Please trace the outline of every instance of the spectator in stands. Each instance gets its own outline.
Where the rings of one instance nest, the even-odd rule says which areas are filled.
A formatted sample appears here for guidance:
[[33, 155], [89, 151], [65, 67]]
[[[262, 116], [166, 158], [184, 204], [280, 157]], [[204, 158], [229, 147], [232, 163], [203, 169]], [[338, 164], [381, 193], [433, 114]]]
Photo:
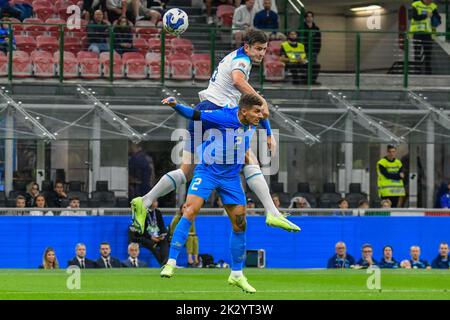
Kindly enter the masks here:
[[411, 268], [418, 269], [431, 269], [431, 267], [427, 260], [421, 259], [420, 258], [421, 251], [419, 246], [411, 246], [410, 251], [410, 255], [411, 257], [409, 261], [411, 265]]
[[440, 202], [441, 204], [441, 208], [449, 209], [450, 207], [450, 181], [447, 186], [447, 192], [441, 196]]
[[[296, 31], [292, 31], [288, 33], [288, 39], [281, 44], [281, 56], [280, 60], [284, 63], [287, 70], [291, 72], [292, 76], [293, 84], [307, 84], [308, 68], [309, 61], [307, 60], [307, 56], [304, 45], [298, 41], [298, 35]], [[318, 74], [321, 66], [313, 62], [312, 73], [312, 84], [320, 85], [317, 81]]]
[[358, 205], [358, 209], [368, 209], [370, 208], [369, 203], [370, 202], [366, 199], [363, 199], [359, 201]]
[[[48, 196], [48, 202], [50, 207], [55, 208], [60, 208], [64, 207], [64, 203], [67, 199], [67, 195], [64, 189], [64, 184], [61, 182], [55, 182], [54, 192], [49, 195]], [[67, 206], [67, 201], [66, 204]]]
[[167, 3], [171, 0], [147, 0], [147, 8], [154, 10], [155, 10], [160, 13], [161, 16], [163, 16], [166, 10]]
[[322, 43], [321, 42], [321, 33], [319, 28], [314, 22], [314, 12], [308, 11], [305, 15], [305, 19], [303, 27], [304, 31], [303, 36], [305, 47], [305, 51], [308, 56], [309, 50], [309, 32], [313, 33], [312, 34], [312, 61], [315, 65], [317, 62], [319, 53], [320, 53]]
[[81, 269], [96, 268], [96, 263], [92, 260], [86, 258], [86, 248], [85, 244], [81, 243], [78, 243], [75, 248], [75, 254], [76, 254], [74, 258], [68, 261], [68, 266], [73, 266], [71, 265], [77, 266]]
[[129, 20], [124, 16], [119, 18], [116, 22], [118, 22], [114, 28], [115, 40], [115, 50], [121, 55], [126, 52], [135, 52], [138, 50], [133, 47], [133, 35]]
[[340, 211], [343, 210], [349, 209], [349, 203], [347, 199], [345, 198], [341, 198], [338, 202], [338, 208], [342, 210], [336, 211], [335, 211], [331, 214], [338, 216], [348, 215], [352, 215], [352, 211]]
[[392, 207], [397, 207], [399, 202], [399, 198], [405, 195], [405, 191], [404, 184], [403, 180], [405, 177], [403, 170], [403, 165], [400, 159], [396, 159], [397, 149], [394, 145], [387, 145], [387, 152], [386, 156], [378, 161], [377, 165], [378, 187], [378, 194], [381, 199], [388, 199], [392, 202]]
[[26, 200], [28, 208], [29, 207], [33, 207], [35, 204], [35, 199], [40, 193], [39, 186], [40, 185], [35, 182], [32, 182], [28, 184], [27, 189]]
[[381, 268], [389, 268], [394, 269], [399, 268], [399, 264], [393, 257], [393, 247], [388, 245], [383, 248], [383, 257], [380, 261], [378, 265]]
[[139, 244], [137, 243], [130, 243], [128, 246], [128, 252], [129, 256], [127, 260], [122, 261], [122, 263], [123, 267], [136, 268], [143, 268], [147, 267], [147, 263], [138, 259], [140, 251], [139, 250]]
[[150, 9], [143, 5], [142, 0], [106, 0], [106, 4], [108, 11], [109, 21], [112, 23], [121, 17], [126, 16], [135, 23], [137, 21], [144, 19], [149, 19], [156, 26], [161, 17], [161, 15], [158, 11]]
[[256, 12], [255, 7], [254, 9], [255, 0], [247, 0], [245, 4], [246, 5], [242, 5], [234, 11], [232, 27], [233, 31], [232, 30], [235, 45], [237, 49], [242, 46], [243, 40], [249, 28], [253, 28], [253, 23]]
[[450, 269], [449, 248], [448, 243], [444, 242], [441, 242], [440, 244], [438, 256], [432, 261], [432, 268], [437, 269]]
[[129, 171], [129, 198], [132, 199], [139, 196], [145, 195], [150, 189], [150, 165], [146, 153], [142, 149], [140, 145], [131, 143], [130, 146], [130, 155], [128, 163]]
[[364, 244], [362, 247], [362, 256], [360, 260], [356, 263], [355, 267], [356, 269], [367, 268], [378, 265], [378, 262], [374, 259], [373, 258], [373, 249], [371, 245], [369, 244]]
[[0, 19], [2, 19], [7, 16], [10, 17], [12, 17], [21, 20], [22, 14], [22, 12], [16, 8], [15, 7], [14, 5], [11, 5], [10, 0], [0, 0]]
[[380, 202], [381, 206], [381, 208], [387, 209], [391, 209], [392, 205], [391, 200], [387, 199], [385, 199]]
[[59, 264], [54, 249], [50, 247], [49, 247], [45, 249], [42, 260], [42, 264], [37, 268], [41, 269], [59, 269]]
[[90, 21], [94, 16], [95, 11], [100, 9], [103, 13], [103, 15], [105, 20], [108, 20], [108, 14], [106, 4], [106, 0], [83, 0], [82, 11], [82, 18], [87, 21]]
[[207, 24], [210, 25], [214, 23], [214, 19], [212, 15], [212, 11], [213, 5], [217, 7], [221, 5], [234, 5], [239, 8], [241, 1], [239, 0], [205, 0], [206, 5], [207, 17]]
[[[189, 231], [188, 238], [186, 242], [186, 247], [188, 258], [188, 266], [195, 267], [199, 266], [199, 244], [198, 237], [196, 233], [195, 224], [194, 220]], [[169, 231], [169, 244], [170, 242], [174, 231], [176, 227], [182, 216], [182, 209], [183, 205], [181, 205], [179, 209], [173, 218], [170, 224]]]
[[[0, 51], [1, 51], [5, 54], [7, 54], [9, 51], [9, 26], [6, 24], [4, 23], [0, 25]], [[16, 50], [16, 41], [14, 35], [13, 38], [13, 50]], [[7, 19], [3, 19], [3, 21], [7, 21]]]
[[45, 197], [43, 195], [39, 195], [35, 198], [35, 202], [36, 208], [37, 208], [42, 210], [35, 210], [30, 211], [30, 216], [52, 216], [54, 215], [52, 211], [43, 210], [43, 209], [47, 208], [46, 201]]
[[271, 0], [264, 0], [264, 9], [256, 13], [254, 19], [253, 23], [255, 28], [265, 31], [270, 40], [285, 40], [286, 38], [283, 33], [278, 32], [279, 28], [279, 23], [278, 14], [271, 10]]
[[414, 43], [414, 57], [415, 61], [421, 64], [423, 63], [425, 68], [425, 74], [432, 74], [432, 63], [433, 33], [437, 27], [441, 24], [441, 17], [438, 12], [438, 7], [433, 0], [420, 0], [412, 2], [412, 17], [410, 25], [410, 31], [413, 35]]
[[111, 256], [111, 250], [110, 246], [108, 242], [102, 242], [100, 245], [100, 251], [101, 257], [95, 262], [96, 266], [96, 268], [120, 268], [122, 265], [119, 259], [112, 257]]
[[255, 207], [255, 203], [253, 199], [249, 197], [246, 200], [247, 203], [246, 208], [250, 209], [254, 209]]
[[109, 25], [110, 25], [108, 21], [104, 20], [104, 16], [102, 10], [96, 10], [94, 13], [94, 18], [90, 22], [87, 28], [87, 35], [89, 46], [88, 50], [94, 52], [98, 54], [105, 51], [109, 51], [109, 46], [108, 42], [109, 36]]
[[355, 260], [349, 253], [348, 255], [346, 249], [346, 245], [344, 242], [340, 241], [336, 243], [335, 248], [335, 255], [334, 255], [329, 259], [327, 264], [327, 268], [336, 268], [340, 269], [347, 268], [352, 268], [355, 264]]
[[[257, 12], [264, 10], [264, 0], [256, 0], [255, 3], [255, 8]], [[276, 5], [276, 0], [271, 0], [271, 11], [275, 11], [273, 12], [278, 13], [277, 4]]]
[[[87, 212], [83, 210], [66, 210], [68, 211], [64, 211], [59, 215], [62, 216], [87, 216]], [[77, 197], [73, 197], [71, 198], [70, 199], [69, 206], [66, 208], [73, 209], [79, 209], [80, 207], [80, 199]]]
[[133, 224], [129, 226], [128, 233], [128, 237], [129, 243], [137, 243], [151, 251], [161, 266], [167, 262], [169, 249], [169, 244], [167, 234], [167, 232], [161, 212], [157, 207], [159, 202], [154, 201], [148, 212], [145, 220], [144, 233], [140, 235], [140, 231]]
[[296, 209], [300, 209], [311, 208], [310, 204], [309, 203], [306, 198], [302, 197], [293, 197], [295, 198], [291, 199], [291, 203], [289, 207], [291, 210], [291, 208]]
[[277, 209], [281, 207], [281, 202], [279, 197], [278, 194], [272, 194], [272, 200], [274, 204]]
[[26, 198], [24, 196], [20, 195], [16, 197], [16, 208], [26, 208]]

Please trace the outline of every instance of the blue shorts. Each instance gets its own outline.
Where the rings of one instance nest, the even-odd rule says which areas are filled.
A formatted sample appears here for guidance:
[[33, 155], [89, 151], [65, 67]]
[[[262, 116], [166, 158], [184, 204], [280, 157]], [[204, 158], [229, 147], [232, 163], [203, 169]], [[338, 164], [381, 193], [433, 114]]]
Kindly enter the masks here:
[[[188, 125], [189, 137], [184, 146], [184, 150], [189, 151], [187, 152], [193, 153], [195, 152], [194, 139], [194, 121], [190, 120]], [[198, 111], [207, 110], [215, 110], [223, 108], [223, 107], [217, 105], [207, 100], [205, 100], [201, 102], [193, 109], [196, 110], [200, 110]], [[212, 128], [214, 128], [206, 123], [202, 123], [202, 137], [200, 137], [200, 143], [204, 142], [203, 141], [203, 134], [208, 130]]]
[[224, 205], [246, 205], [246, 199], [245, 194], [242, 188], [240, 175], [239, 174], [228, 176], [216, 175], [210, 172], [207, 166], [200, 164], [198, 164], [194, 172], [194, 176], [189, 187], [188, 195], [195, 195], [201, 197], [207, 202], [212, 191], [216, 190], [220, 197]]

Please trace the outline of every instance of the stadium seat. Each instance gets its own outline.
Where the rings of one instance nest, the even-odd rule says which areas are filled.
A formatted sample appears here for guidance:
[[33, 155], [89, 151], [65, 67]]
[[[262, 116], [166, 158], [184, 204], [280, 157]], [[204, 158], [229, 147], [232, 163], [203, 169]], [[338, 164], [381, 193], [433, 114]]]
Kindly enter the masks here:
[[5, 191], [0, 191], [0, 207], [6, 207], [7, 203], [7, 199], [6, 196]]
[[8, 60], [6, 55], [2, 52], [0, 52], [0, 76], [6, 76], [8, 73]]
[[265, 61], [264, 64], [264, 76], [266, 80], [271, 81], [281, 81], [285, 79], [285, 68], [284, 64], [280, 61], [275, 61], [271, 60], [273, 61]]
[[16, 191], [26, 192], [27, 190], [27, 182], [22, 180], [14, 180], [13, 183], [13, 189]]
[[192, 63], [189, 56], [184, 54], [174, 54], [167, 57], [169, 58], [169, 62], [171, 74], [171, 78], [178, 80], [187, 80], [192, 78]]
[[[114, 51], [114, 65], [113, 69], [114, 75], [114, 79], [121, 78], [125, 77], [124, 76], [124, 67], [123, 63], [122, 58], [118, 53]], [[103, 77], [109, 78], [110, 62], [110, 53], [108, 52], [102, 52], [100, 55], [100, 63], [102, 67]]]
[[66, 36], [68, 37], [64, 37], [64, 51], [72, 52], [72, 53], [76, 55], [82, 48], [81, 41], [78, 37], [70, 36]]
[[361, 192], [361, 184], [359, 183], [351, 183], [349, 187], [349, 193], [347, 193], [345, 197], [348, 201], [350, 209], [351, 208], [357, 208], [360, 201], [363, 200], [367, 200], [367, 195]]
[[190, 56], [191, 56], [193, 51], [194, 51], [194, 47], [191, 40], [187, 39], [177, 38], [173, 39], [172, 39], [170, 43], [172, 48], [172, 52], [175, 54], [184, 54]]
[[211, 76], [211, 64], [210, 60], [200, 60], [192, 58], [193, 64], [194, 74], [194, 78], [197, 80], [209, 80]]
[[[146, 64], [148, 68], [149, 72], [149, 75], [150, 79], [160, 79], [161, 77], [161, 72], [160, 68], [161, 64], [161, 55], [158, 53], [150, 52], [146, 54]], [[169, 78], [170, 74], [170, 66], [166, 55], [165, 64], [165, 68], [164, 70], [165, 78]]]
[[125, 66], [126, 70], [127, 78], [132, 79], [145, 79], [147, 76], [147, 72], [146, 61], [144, 57], [141, 53], [135, 52], [128, 52], [123, 54], [122, 60]]
[[288, 208], [290, 204], [292, 198], [290, 194], [289, 193], [281, 192], [277, 192], [276, 194], [278, 195], [280, 200], [281, 206], [282, 207], [284, 208]]
[[87, 51], [82, 51], [78, 53], [77, 58], [78, 58], [80, 75], [83, 78], [97, 78], [101, 77], [101, 70], [100, 66], [99, 59], [96, 53]]
[[53, 181], [49, 180], [43, 180], [41, 184], [41, 191], [45, 192], [48, 191], [53, 191], [54, 189], [54, 185]]
[[55, 70], [54, 61], [51, 53], [46, 51], [43, 51], [37, 50], [32, 52], [30, 57], [33, 64], [33, 68], [34, 74], [37, 77], [51, 77], [55, 76]]
[[92, 206], [97, 207], [104, 207], [109, 208], [114, 207], [116, 202], [115, 199], [114, 192], [108, 190], [108, 181], [97, 181], [96, 184], [96, 191], [92, 192], [91, 197], [91, 202]]
[[17, 35], [16, 38], [16, 45], [17, 49], [29, 53], [33, 52], [36, 48], [36, 42], [34, 38], [30, 36], [22, 35]]
[[32, 66], [29, 54], [27, 52], [23, 51], [14, 51], [13, 56], [13, 63], [12, 68], [13, 76], [18, 77], [27, 77], [32, 75]]
[[156, 38], [159, 36], [160, 30], [160, 29], [154, 27], [154, 24], [149, 21], [143, 20], [139, 21], [137, 21], [135, 25], [136, 29], [136, 33], [139, 37], [147, 40], [152, 38]]
[[[161, 40], [159, 39], [150, 39], [146, 42], [148, 43], [148, 47], [150, 52], [160, 53], [161, 51]], [[167, 39], [166, 38], [165, 45], [165, 53], [167, 54], [171, 52], [172, 50], [171, 41]]]
[[[60, 25], [65, 25], [66, 23], [66, 21], [58, 18], [50, 18], [46, 20], [45, 23], [50, 24], [46, 28], [48, 35], [58, 38], [59, 38], [61, 29]], [[67, 29], [68, 28], [64, 28], [65, 32]]]
[[36, 37], [40, 35], [45, 35], [46, 33], [46, 26], [42, 24], [44, 23], [41, 19], [35, 18], [27, 18], [22, 22], [26, 23], [23, 28], [27, 35], [34, 37]]
[[[64, 66], [63, 70], [64, 72], [64, 78], [73, 78], [78, 77], [79, 73], [79, 69], [78, 60], [72, 52], [69, 52], [65, 51], [64, 54], [64, 62], [63, 60]], [[59, 74], [59, 70], [60, 52], [55, 52], [53, 56], [57, 74]]]
[[281, 45], [282, 41], [278, 40], [272, 40], [274, 41], [270, 41], [268, 45], [268, 51], [267, 49], [268, 54], [273, 55], [280, 56], [281, 54]]
[[84, 183], [85, 182], [77, 181], [72, 181], [68, 182], [68, 191], [74, 192], [77, 191], [82, 191], [82, 186]]
[[133, 39], [133, 47], [137, 49], [138, 51], [139, 52], [145, 56], [145, 55], [148, 51], [148, 44], [146, 40], [142, 38], [137, 38]]
[[309, 183], [307, 183], [299, 182], [297, 186], [297, 192], [292, 196], [295, 197], [304, 197], [309, 203], [312, 208], [316, 208], [317, 206], [317, 201], [316, 197], [312, 192], [311, 194]]
[[13, 18], [14, 17], [9, 17], [9, 21], [14, 23], [12, 26], [13, 31], [15, 36], [22, 34], [24, 34], [24, 26], [19, 19]]
[[[84, 20], [80, 20], [80, 28], [75, 29], [71, 29], [70, 32], [72, 36], [77, 37], [81, 39], [87, 36], [87, 29], [88, 21]], [[86, 48], [87, 50], [87, 47]]]
[[336, 192], [336, 187], [335, 183], [325, 183], [323, 187], [323, 192], [319, 197], [319, 207], [322, 208], [338, 208], [338, 203], [341, 198], [340, 194]]
[[[44, 21], [50, 18], [55, 14], [57, 13], [56, 9], [55, 8], [50, 2], [44, 1], [38, 0], [40, 1], [34, 1], [33, 4], [33, 12], [35, 13], [36, 17]], [[38, 4], [34, 3], [38, 2]]]
[[59, 43], [56, 37], [48, 36], [38, 36], [36, 39], [37, 48], [41, 50], [46, 51], [53, 53], [59, 49]]
[[63, 19], [67, 20], [67, 19], [69, 16], [69, 14], [67, 14], [67, 7], [68, 7], [73, 4], [71, 1], [67, 0], [57, 0], [55, 3], [55, 10], [58, 14], [61, 19]]
[[220, 21], [222, 25], [227, 26], [232, 26], [232, 21], [234, 13], [235, 7], [231, 5], [219, 5], [217, 8], [216, 14]]

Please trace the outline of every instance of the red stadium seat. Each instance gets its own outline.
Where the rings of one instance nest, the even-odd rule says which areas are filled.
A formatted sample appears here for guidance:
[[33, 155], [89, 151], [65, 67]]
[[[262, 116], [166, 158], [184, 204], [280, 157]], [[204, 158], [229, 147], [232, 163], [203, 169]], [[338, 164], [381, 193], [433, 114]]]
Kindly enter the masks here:
[[184, 54], [174, 54], [168, 57], [168, 58], [170, 66], [171, 76], [171, 78], [179, 80], [187, 80], [192, 78], [192, 63], [189, 56]]
[[149, 21], [143, 20], [136, 22], [136, 34], [140, 37], [138, 38], [148, 39], [155, 38], [159, 37], [160, 29], [154, 27], [154, 24]]
[[36, 39], [37, 48], [41, 50], [50, 52], [52, 53], [58, 50], [59, 46], [59, 42], [55, 37], [49, 36], [38, 36]]
[[[146, 42], [148, 43], [148, 47], [150, 52], [159, 53], [161, 52], [161, 40], [159, 39], [150, 39]], [[165, 43], [165, 52], [166, 54], [172, 51], [171, 41], [170, 40], [166, 40]]]
[[221, 5], [217, 7], [216, 15], [224, 26], [232, 26], [232, 21], [235, 7], [231, 5]]
[[176, 54], [185, 54], [189, 56], [191, 56], [194, 49], [193, 45], [191, 40], [187, 39], [176, 38], [171, 40], [171, 42], [172, 52]]
[[[72, 52], [69, 52], [65, 51], [64, 54], [64, 62], [63, 60], [64, 66], [63, 70], [64, 72], [64, 78], [74, 78], [78, 77], [79, 69], [78, 59], [76, 57]], [[59, 52], [55, 52], [53, 56], [57, 74], [59, 74], [59, 70], [60, 54]]]
[[[160, 79], [161, 77], [161, 54], [159, 53], [149, 52], [146, 56], [146, 63], [149, 71], [149, 75], [150, 79]], [[165, 64], [165, 68], [164, 72], [165, 78], [169, 78], [170, 74], [170, 65], [166, 55]]]
[[67, 7], [74, 5], [68, 0], [57, 0], [55, 3], [55, 9], [61, 19], [63, 19], [67, 20], [67, 19], [70, 15], [71, 14], [67, 14]]
[[68, 36], [64, 38], [64, 51], [72, 52], [72, 53], [76, 55], [82, 48], [81, 44], [81, 40], [79, 38], [70, 36]]
[[8, 60], [6, 55], [2, 52], [0, 52], [0, 76], [6, 76], [8, 73]]
[[101, 68], [97, 54], [93, 52], [82, 51], [78, 53], [78, 58], [79, 64], [80, 76], [83, 78], [97, 78], [101, 77]]
[[37, 77], [55, 77], [55, 69], [53, 55], [49, 52], [36, 50], [32, 52], [30, 57], [33, 64], [34, 75]]
[[266, 54], [264, 58], [264, 62], [280, 61], [280, 56], [271, 54]]
[[148, 44], [146, 40], [142, 38], [137, 38], [133, 40], [133, 47], [137, 49], [138, 49], [139, 52], [144, 55], [148, 52]]
[[44, 21], [45, 21], [53, 16], [57, 12], [55, 8], [51, 3], [43, 4], [40, 3], [36, 5], [34, 3], [37, 2], [36, 0], [35, 2], [33, 2], [33, 10], [36, 16]]
[[145, 79], [147, 76], [146, 60], [142, 54], [137, 52], [128, 52], [123, 54], [122, 60], [125, 65], [127, 76], [127, 78], [134, 79]]
[[86, 26], [88, 25], [88, 21], [84, 20], [81, 20], [80, 23], [80, 28], [74, 29], [69, 30], [73, 36], [80, 38], [80, 39], [86, 36], [87, 36], [87, 30]]
[[208, 53], [195, 53], [191, 55], [191, 60], [193, 61], [198, 60], [202, 60], [202, 61], [206, 60], [210, 61], [211, 59], [211, 55]]
[[[114, 52], [114, 58], [113, 73], [114, 79], [123, 78], [124, 76], [124, 67], [122, 59], [120, 55], [116, 52]], [[110, 66], [110, 53], [108, 52], [103, 52], [101, 53], [100, 54], [100, 63], [102, 67], [103, 73], [103, 77], [109, 78]]]
[[23, 21], [25, 23], [24, 27], [24, 31], [26, 31], [27, 35], [31, 36], [36, 37], [40, 35], [45, 35], [46, 33], [46, 26], [42, 24], [44, 23], [41, 19], [35, 18], [28, 18]]
[[13, 64], [12, 66], [13, 76], [18, 77], [28, 77], [32, 75], [32, 66], [30, 58], [28, 53], [24, 51], [14, 51], [13, 56]]
[[[66, 21], [58, 18], [50, 18], [45, 21], [45, 23], [52, 25], [47, 26], [46, 29], [49, 35], [59, 38], [60, 34], [60, 29], [61, 29], [60, 25], [65, 25], [66, 23]], [[66, 28], [64, 28], [64, 31], [66, 31]]]
[[11, 25], [14, 32], [14, 35], [18, 35], [24, 33], [24, 26], [21, 22], [21, 21], [15, 18], [11, 17], [8, 18], [8, 20], [16, 24]]
[[279, 61], [266, 61], [264, 64], [264, 70], [265, 78], [270, 81], [279, 81], [284, 80], [285, 76], [285, 67], [283, 63]]
[[18, 35], [16, 37], [16, 46], [18, 50], [24, 51], [28, 53], [30, 53], [36, 49], [36, 42], [34, 38], [30, 36]]
[[209, 80], [211, 76], [211, 65], [210, 60], [196, 60], [192, 59], [193, 63], [194, 74], [194, 78], [198, 80]]
[[276, 40], [272, 41], [270, 41], [268, 45], [268, 49], [267, 52], [272, 55], [275, 55], [280, 56], [281, 54], [281, 45], [282, 41]]

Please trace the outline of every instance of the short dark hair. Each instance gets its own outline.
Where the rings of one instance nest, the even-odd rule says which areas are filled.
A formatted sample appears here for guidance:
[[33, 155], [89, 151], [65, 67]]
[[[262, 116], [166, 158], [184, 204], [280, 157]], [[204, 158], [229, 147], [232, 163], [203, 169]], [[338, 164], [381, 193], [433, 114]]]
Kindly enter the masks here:
[[74, 200], [80, 201], [80, 199], [78, 197], [74, 196], [70, 198], [69, 201], [70, 202]]
[[394, 251], [392, 246], [390, 245], [385, 245], [383, 248], [383, 254], [386, 248], [390, 248], [392, 251], [393, 252]]
[[105, 242], [101, 242], [100, 245], [100, 246], [105, 245], [106, 245], [110, 246], [109, 242], [103, 241]]
[[61, 181], [56, 181], [55, 184], [55, 188], [58, 184], [62, 184], [63, 188], [64, 187], [64, 183]]
[[238, 104], [239, 106], [239, 108], [247, 108], [251, 107], [255, 105], [262, 106], [263, 104], [262, 100], [256, 95], [254, 94], [242, 94]]
[[360, 206], [364, 204], [368, 204], [369, 206], [369, 201], [367, 199], [363, 199], [359, 201], [358, 206]]
[[387, 150], [396, 149], [398, 148], [394, 145], [390, 144], [387, 146]]
[[350, 202], [346, 199], [348, 198], [341, 198], [338, 202], [339, 205], [343, 203], [344, 201], [348, 203]]
[[263, 44], [268, 43], [269, 40], [267, 36], [263, 31], [257, 30], [251, 29], [253, 30], [248, 31], [245, 37], [244, 42], [250, 46], [251, 46], [257, 43], [261, 43]]
[[307, 17], [310, 13], [312, 16], [313, 17], [314, 17], [314, 13], [312, 11], [308, 11], [305, 13], [305, 17]]
[[363, 251], [365, 248], [369, 248], [373, 250], [373, 248], [371, 244], [365, 243], [367, 244], [363, 244], [362, 249]]

